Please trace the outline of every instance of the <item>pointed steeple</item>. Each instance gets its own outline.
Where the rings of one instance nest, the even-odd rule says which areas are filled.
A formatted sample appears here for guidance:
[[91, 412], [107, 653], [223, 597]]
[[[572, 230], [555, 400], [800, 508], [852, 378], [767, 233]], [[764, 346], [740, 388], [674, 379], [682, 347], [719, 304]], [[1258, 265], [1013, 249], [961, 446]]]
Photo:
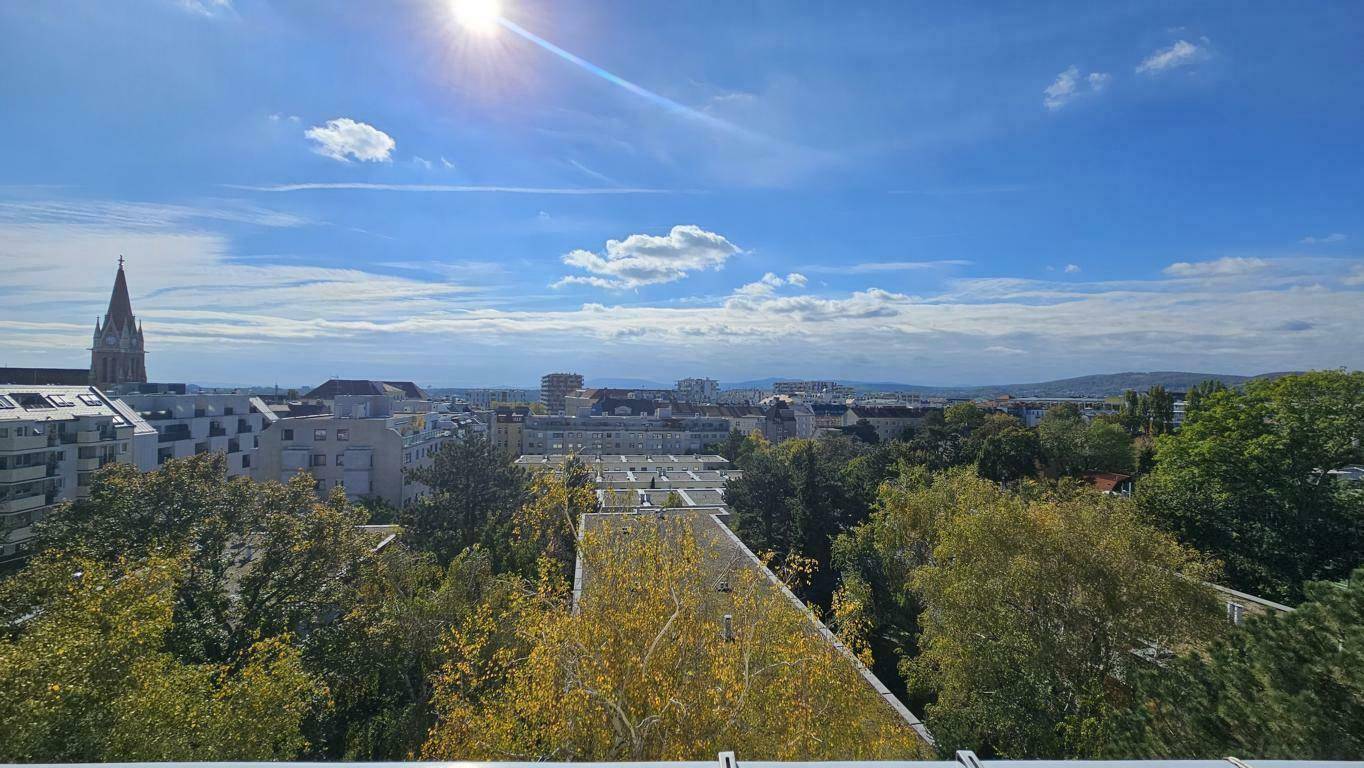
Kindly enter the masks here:
[[129, 326], [133, 320], [133, 313], [123, 265], [124, 259], [120, 256], [117, 274], [104, 322], [105, 329], [111, 327], [121, 329]]

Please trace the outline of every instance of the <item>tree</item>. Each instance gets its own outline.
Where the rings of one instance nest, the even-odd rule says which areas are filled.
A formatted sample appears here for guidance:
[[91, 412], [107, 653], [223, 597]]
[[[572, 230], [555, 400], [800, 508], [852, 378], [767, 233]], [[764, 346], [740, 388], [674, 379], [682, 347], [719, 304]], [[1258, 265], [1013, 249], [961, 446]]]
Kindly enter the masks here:
[[1096, 419], [1085, 428], [1082, 434], [1082, 452], [1077, 461], [1078, 467], [1085, 471], [1104, 471], [1131, 474], [1135, 468], [1135, 453], [1132, 439], [1123, 428], [1117, 425]]
[[[1131, 652], [1149, 647], [1174, 648], [1210, 636], [1224, 623], [1203, 581], [1213, 570], [1200, 556], [1140, 521], [1130, 500], [1090, 493], [1025, 495], [1004, 493], [982, 480], [952, 479], [962, 502], [930, 513], [936, 533], [929, 558], [908, 579], [923, 605], [921, 651], [905, 668], [911, 687], [935, 696], [926, 713], [943, 752], [966, 747], [986, 755], [1067, 757], [1094, 754], [1105, 746], [1100, 736], [1122, 702], [1121, 685], [1144, 661]], [[942, 496], [930, 490], [917, 492], [926, 496]], [[928, 511], [923, 498], [913, 504]]]
[[1360, 563], [1364, 544], [1364, 496], [1327, 474], [1331, 469], [1362, 460], [1359, 439], [1364, 433], [1364, 372], [1325, 371], [1247, 382], [1244, 391], [1224, 390], [1207, 395], [1179, 432], [1158, 438], [1155, 468], [1137, 488], [1142, 511], [1181, 540], [1223, 560], [1232, 586], [1273, 599], [1297, 601], [1305, 581], [1341, 579]]
[[39, 557], [19, 576], [0, 585], [4, 632], [0, 643], [0, 753], [4, 762], [72, 762], [199, 760], [277, 760], [294, 758], [306, 745], [300, 723], [325, 690], [302, 669], [298, 651], [281, 640], [259, 640], [225, 664], [192, 664], [178, 660], [166, 647], [175, 604], [176, 581], [183, 572], [183, 563], [157, 556], [137, 563], [122, 561], [111, 567], [92, 559], [49, 553]]
[[521, 573], [527, 575], [546, 568], [548, 563], [554, 563], [563, 577], [571, 574], [574, 562], [576, 529], [583, 515], [598, 510], [598, 500], [587, 468], [574, 458], [565, 464], [560, 472], [538, 472], [532, 479], [528, 500], [516, 513], [511, 539], [512, 555], [507, 562]]
[[880, 442], [880, 438], [874, 426], [866, 419], [859, 419], [854, 425], [841, 427], [840, 430], [843, 434], [847, 435], [864, 443], [874, 445]]
[[1110, 755], [1214, 759], [1229, 754], [1259, 759], [1350, 760], [1364, 754], [1364, 665], [1364, 568], [1359, 568], [1346, 584], [1316, 582], [1306, 586], [1307, 601], [1289, 615], [1250, 616], [1243, 626], [1201, 652], [1188, 652], [1163, 666], [1144, 670], [1138, 680], [1136, 700], [1115, 735]]
[[463, 440], [447, 443], [436, 453], [430, 466], [409, 470], [410, 478], [427, 486], [431, 493], [403, 509], [400, 516], [409, 544], [433, 553], [445, 565], [467, 547], [480, 542], [499, 561], [505, 544], [510, 538], [513, 517], [526, 498], [527, 475], [512, 462], [510, 455], [500, 452], [486, 439], [471, 436]]
[[793, 551], [797, 545], [798, 535], [792, 501], [796, 495], [795, 480], [788, 464], [772, 450], [760, 450], [749, 457], [742, 476], [728, 481], [724, 490], [725, 503], [730, 508], [734, 530], [750, 548], [758, 552], [768, 551], [782, 553]]
[[[789, 760], [910, 758], [924, 754], [916, 736], [859, 677], [847, 659], [811, 630], [808, 618], [777, 592], [757, 567], [737, 567], [729, 574], [727, 591], [716, 592], [713, 569], [705, 564], [705, 548], [684, 521], [644, 518], [587, 533], [581, 546], [586, 584], [574, 611], [565, 583], [551, 579], [452, 634], [448, 662], [438, 679], [436, 699], [441, 718], [422, 751], [424, 759], [527, 760], [698, 760], [738, 744], [755, 759]], [[724, 615], [732, 616], [728, 637]]]
[[1079, 471], [1083, 462], [1085, 425], [1077, 407], [1068, 403], [1050, 408], [1038, 423], [1037, 431], [1042, 451], [1053, 475], [1066, 475]]
[[986, 438], [981, 444], [977, 460], [980, 476], [998, 482], [1011, 482], [1033, 475], [1042, 456], [1041, 447], [1035, 431], [1019, 426], [1011, 426]]
[[967, 435], [983, 424], [986, 418], [986, 413], [973, 402], [963, 402], [946, 407], [943, 412], [944, 422], [947, 427], [954, 430], [963, 435]]

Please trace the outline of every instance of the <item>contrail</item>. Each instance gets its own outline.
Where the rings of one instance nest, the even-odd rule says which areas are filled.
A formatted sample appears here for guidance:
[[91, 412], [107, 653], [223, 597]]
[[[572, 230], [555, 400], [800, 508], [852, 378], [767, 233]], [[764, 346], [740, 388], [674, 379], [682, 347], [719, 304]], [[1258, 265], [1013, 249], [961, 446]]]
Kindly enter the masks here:
[[723, 131], [760, 141], [764, 138], [736, 125], [679, 103], [616, 75], [542, 38], [504, 17], [498, 16], [498, 22], [502, 27], [601, 78], [651, 102], [675, 114], [694, 120]]

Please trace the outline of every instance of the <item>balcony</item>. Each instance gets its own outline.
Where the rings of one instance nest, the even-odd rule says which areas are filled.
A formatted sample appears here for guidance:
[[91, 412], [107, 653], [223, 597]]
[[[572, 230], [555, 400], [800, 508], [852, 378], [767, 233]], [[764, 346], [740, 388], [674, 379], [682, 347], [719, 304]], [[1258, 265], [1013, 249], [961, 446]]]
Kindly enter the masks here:
[[39, 493], [34, 495], [25, 497], [0, 501], [0, 514], [14, 514], [36, 509], [45, 506], [46, 499], [44, 494]]
[[208, 437], [224, 437], [228, 434], [225, 428], [221, 426], [211, 426], [208, 433]]
[[0, 469], [0, 482], [21, 482], [41, 479], [47, 476], [47, 464], [37, 464], [24, 467], [17, 467], [9, 469]]
[[37, 450], [49, 447], [49, 439], [47, 435], [40, 434], [17, 437], [12, 437], [5, 441], [0, 443], [0, 452], [9, 453], [19, 453]]

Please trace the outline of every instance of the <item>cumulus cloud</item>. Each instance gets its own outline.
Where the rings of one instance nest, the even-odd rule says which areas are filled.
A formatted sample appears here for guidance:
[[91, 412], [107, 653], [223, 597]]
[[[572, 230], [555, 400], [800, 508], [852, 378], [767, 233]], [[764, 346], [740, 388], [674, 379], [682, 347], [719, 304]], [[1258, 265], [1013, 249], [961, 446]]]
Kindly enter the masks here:
[[1333, 233], [1320, 237], [1310, 236], [1304, 237], [1300, 242], [1303, 244], [1325, 244], [1341, 242], [1347, 239], [1346, 235], [1342, 233]]
[[767, 296], [774, 295], [777, 289], [784, 286], [803, 287], [808, 283], [805, 276], [799, 273], [790, 273], [784, 278], [769, 271], [757, 281], [743, 285], [735, 290], [735, 294], [741, 296]]
[[620, 290], [634, 289], [642, 286], [674, 282], [685, 278], [692, 272], [721, 269], [730, 257], [742, 250], [721, 235], [704, 230], [694, 225], [679, 225], [663, 236], [635, 234], [624, 239], [607, 241], [604, 251], [599, 253], [581, 249], [572, 251], [561, 258], [564, 264], [584, 270], [589, 275], [569, 275], [554, 283], [554, 287], [577, 284]]
[[1186, 278], [1211, 277], [1226, 277], [1246, 275], [1263, 270], [1271, 264], [1267, 259], [1241, 257], [1224, 257], [1216, 260], [1200, 262], [1180, 262], [1174, 263], [1164, 269], [1164, 273], [1173, 277]]
[[367, 162], [388, 162], [396, 143], [391, 136], [371, 125], [348, 118], [338, 118], [327, 121], [325, 125], [311, 127], [305, 131], [305, 136], [315, 143], [314, 152], [342, 162], [348, 162], [352, 159]]
[[[226, 383], [307, 382], [337, 371], [335, 360], [348, 360], [343, 376], [403, 375], [438, 384], [475, 371], [471, 379], [529, 381], [545, 368], [573, 363], [671, 372], [677, 361], [705, 360], [719, 374], [763, 375], [772, 371], [838, 371], [847, 378], [887, 378], [920, 382], [1029, 380], [1113, 369], [1112, 349], [1122, 348], [1125, 368], [1245, 372], [1364, 365], [1354, 329], [1364, 308], [1364, 267], [1357, 258], [1227, 259], [1178, 263], [1157, 278], [1096, 281], [1002, 277], [954, 279], [942, 290], [916, 297], [875, 287], [809, 296], [797, 273], [763, 275], [755, 289], [695, 302], [604, 302], [562, 307], [521, 300], [519, 289], [496, 294], [484, 284], [468, 284], [480, 271], [407, 270], [395, 277], [392, 263], [348, 267], [305, 264], [293, 256], [242, 258], [228, 238], [210, 232], [216, 218], [168, 218], [164, 227], [121, 225], [118, 219], [36, 218], [27, 210], [0, 209], [0, 263], [7, 267], [0, 285], [0, 353], [14, 365], [79, 365], [88, 360], [89, 329], [106, 304], [117, 254], [126, 253], [135, 307], [157, 347], [154, 376], [206, 382], [211, 370]], [[457, 369], [426, 353], [437, 342], [462, 349]], [[585, 272], [572, 277], [615, 285], [618, 276]], [[1251, 275], [1254, 279], [1221, 279], [1226, 275]]]
[[1156, 74], [1193, 63], [1206, 55], [1206, 48], [1182, 39], [1167, 48], [1160, 49], [1154, 52], [1140, 63], [1135, 70], [1138, 74]]
[[1058, 110], [1080, 95], [1100, 92], [1106, 87], [1111, 78], [1107, 73], [1092, 72], [1082, 77], [1078, 67], [1072, 66], [1058, 74], [1056, 78], [1044, 91], [1043, 105], [1050, 110]]

